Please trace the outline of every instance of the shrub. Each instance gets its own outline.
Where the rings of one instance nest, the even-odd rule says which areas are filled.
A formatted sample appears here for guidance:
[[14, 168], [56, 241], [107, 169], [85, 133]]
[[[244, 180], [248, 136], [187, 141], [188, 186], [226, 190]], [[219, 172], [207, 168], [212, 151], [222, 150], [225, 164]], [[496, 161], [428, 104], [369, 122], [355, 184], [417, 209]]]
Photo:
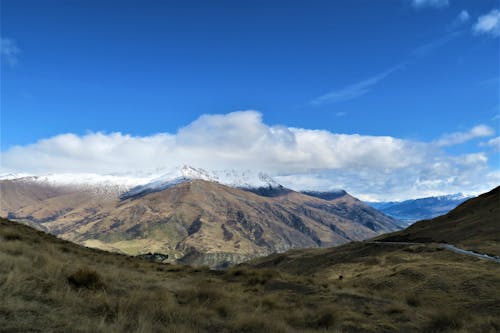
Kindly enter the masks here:
[[85, 268], [81, 268], [72, 274], [67, 278], [67, 282], [73, 287], [79, 289], [81, 288], [94, 290], [99, 289], [104, 289], [105, 286], [99, 274], [94, 270], [87, 267], [83, 267]]
[[176, 294], [177, 301], [181, 304], [194, 304], [212, 305], [220, 301], [225, 298], [225, 293], [222, 291], [213, 287], [205, 283], [201, 283], [196, 286], [192, 287], [188, 287], [184, 289], [178, 291]]
[[420, 305], [420, 300], [415, 296], [407, 296], [406, 301], [406, 302], [409, 306], [416, 307]]
[[230, 307], [225, 304], [220, 304], [215, 307], [216, 312], [219, 316], [223, 318], [227, 318], [230, 316], [231, 312]]
[[392, 306], [385, 312], [390, 315], [395, 315], [404, 313], [404, 309], [400, 307], [396, 306]]
[[314, 329], [326, 329], [330, 328], [334, 325], [335, 321], [335, 318], [331, 311], [323, 311], [312, 317], [306, 319], [306, 327]]
[[288, 327], [278, 318], [273, 318], [267, 315], [247, 314], [248, 315], [240, 316], [232, 322], [233, 329], [232, 331], [242, 333], [258, 333], [265, 332], [280, 333], [284, 333], [289, 332]]
[[9, 232], [5, 234], [4, 233], [3, 238], [7, 241], [11, 241], [20, 240], [23, 238], [18, 234]]
[[440, 313], [433, 316], [429, 322], [424, 330], [424, 332], [428, 333], [432, 333], [445, 332], [452, 330], [457, 330], [462, 326], [460, 321], [457, 317], [447, 313]]

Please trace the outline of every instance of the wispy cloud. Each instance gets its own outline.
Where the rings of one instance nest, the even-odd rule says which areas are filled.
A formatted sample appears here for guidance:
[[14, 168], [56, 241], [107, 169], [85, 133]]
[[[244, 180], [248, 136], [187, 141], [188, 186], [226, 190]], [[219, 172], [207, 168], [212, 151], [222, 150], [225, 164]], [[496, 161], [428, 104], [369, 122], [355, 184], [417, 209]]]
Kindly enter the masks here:
[[1, 58], [7, 65], [12, 66], [10, 67], [15, 66], [18, 62], [18, 54], [20, 53], [20, 49], [18, 48], [17, 44], [14, 40], [7, 38], [2, 38], [4, 37], [0, 38], [0, 54]]
[[381, 73], [371, 77], [362, 80], [358, 82], [330, 92], [320, 96], [310, 101], [310, 104], [316, 106], [346, 101], [351, 100], [366, 94], [370, 91], [372, 87], [378, 83], [383, 80], [396, 71], [404, 67], [404, 64], [402, 64], [391, 68]]
[[418, 8], [423, 8], [427, 7], [436, 8], [443, 8], [449, 6], [449, 0], [411, 0], [413, 7]]
[[496, 76], [489, 78], [479, 82], [478, 84], [481, 85], [497, 85], [499, 83], [500, 79], [500, 77]]
[[447, 146], [451, 146], [459, 144], [464, 143], [473, 139], [483, 137], [488, 137], [494, 135], [495, 131], [491, 127], [484, 125], [478, 125], [467, 131], [456, 132], [443, 135], [442, 137], [435, 142], [437, 146], [443, 147]]
[[[415, 48], [403, 63], [393, 67], [386, 71], [352, 84], [343, 87], [322, 95], [310, 101], [309, 105], [317, 106], [347, 101], [360, 97], [370, 92], [373, 87], [380, 82], [396, 71], [415, 61], [416, 59], [424, 57], [428, 55], [437, 49], [461, 36], [465, 31], [457, 28], [470, 20], [470, 15], [467, 10], [462, 10], [451, 24], [447, 33]], [[424, 7], [428, 6], [435, 7], [443, 7], [449, 4], [448, 0], [413, 0], [412, 2], [415, 7]]]
[[474, 25], [472, 29], [477, 34], [488, 34], [496, 37], [500, 36], [500, 11], [497, 9], [493, 9], [487, 14], [480, 16], [477, 21]]
[[467, 10], [462, 10], [459, 14], [457, 18], [458, 21], [462, 23], [463, 23], [467, 22], [470, 18], [470, 15]]
[[[380, 82], [396, 71], [405, 67], [407, 64], [412, 62], [419, 58], [425, 57], [437, 49], [452, 41], [462, 35], [463, 31], [454, 30], [440, 37], [421, 45], [413, 50], [408, 58], [408, 60], [383, 72], [371, 77], [365, 79], [358, 82], [330, 92], [316, 98], [309, 102], [310, 105], [317, 106], [347, 101], [360, 97], [370, 92], [373, 87]], [[467, 11], [463, 10], [456, 19], [462, 22], [469, 20], [469, 15]]]
[[458, 29], [460, 27], [464, 25], [469, 22], [471, 17], [468, 11], [464, 9], [465, 10], [461, 10], [460, 12], [456, 17], [451, 23], [448, 27], [448, 31], [454, 31]]
[[426, 43], [421, 45], [413, 50], [412, 55], [416, 57], [421, 57], [426, 55], [430, 53], [436, 49], [443, 46], [461, 35], [461, 32], [457, 31], [453, 31], [445, 35], [430, 41]]
[[500, 136], [495, 137], [485, 142], [480, 143], [480, 146], [487, 147], [492, 147], [495, 152], [500, 152]]

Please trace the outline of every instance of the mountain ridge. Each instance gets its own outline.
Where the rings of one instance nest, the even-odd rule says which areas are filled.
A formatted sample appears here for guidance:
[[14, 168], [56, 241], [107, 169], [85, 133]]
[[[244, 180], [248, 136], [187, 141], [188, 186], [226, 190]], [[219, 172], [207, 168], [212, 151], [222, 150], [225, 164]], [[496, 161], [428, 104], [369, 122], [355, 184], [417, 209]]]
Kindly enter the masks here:
[[373, 237], [381, 233], [397, 230], [396, 221], [367, 206], [360, 201], [348, 195], [329, 201], [278, 187], [279, 195], [260, 195], [247, 190], [231, 187], [212, 181], [195, 179], [184, 181], [161, 190], [127, 198], [116, 196], [97, 196], [93, 191], [12, 180], [0, 181], [0, 190], [2, 194], [1, 215], [26, 222], [64, 238], [89, 246], [133, 254], [152, 252], [161, 252], [169, 255], [174, 260], [181, 260], [196, 264], [222, 265], [241, 261], [254, 257], [298, 247], [325, 247]]
[[447, 213], [463, 202], [474, 197], [461, 193], [447, 195], [427, 197], [412, 199], [401, 201], [375, 202], [369, 202], [365, 201], [365, 203], [389, 216], [402, 221], [402, 225], [406, 226], [419, 220], [430, 219]]

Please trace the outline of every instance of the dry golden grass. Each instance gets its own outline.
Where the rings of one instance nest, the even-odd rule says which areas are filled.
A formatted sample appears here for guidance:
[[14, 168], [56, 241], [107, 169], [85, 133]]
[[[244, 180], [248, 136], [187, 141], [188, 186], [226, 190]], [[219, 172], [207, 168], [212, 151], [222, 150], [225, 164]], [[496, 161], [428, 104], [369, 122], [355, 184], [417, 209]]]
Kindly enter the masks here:
[[406, 246], [355, 243], [337, 248], [297, 251], [261, 259], [223, 271], [153, 263], [125, 256], [81, 247], [13, 222], [0, 219], [0, 332], [284, 332], [496, 332], [500, 330], [500, 265], [444, 251], [430, 245]]

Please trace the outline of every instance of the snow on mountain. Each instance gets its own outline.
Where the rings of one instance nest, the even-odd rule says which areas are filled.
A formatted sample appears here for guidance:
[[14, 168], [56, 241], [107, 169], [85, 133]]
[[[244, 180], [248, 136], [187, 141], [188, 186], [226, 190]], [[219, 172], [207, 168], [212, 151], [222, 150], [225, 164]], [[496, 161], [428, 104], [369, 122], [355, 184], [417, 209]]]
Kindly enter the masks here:
[[207, 170], [199, 168], [195, 168], [190, 166], [182, 166], [164, 174], [148, 183], [134, 187], [123, 196], [126, 197], [131, 197], [142, 193], [146, 193], [160, 191], [172, 186], [188, 180], [198, 179], [215, 182], [231, 187], [252, 189], [265, 188], [277, 188], [282, 186], [269, 176], [263, 173], [248, 170], [244, 171], [234, 170]]
[[189, 166], [183, 166], [167, 172], [159, 170], [154, 173], [143, 175], [103, 175], [87, 173], [75, 174], [66, 173], [42, 175], [14, 174], [13, 173], [0, 175], [0, 180], [14, 180], [24, 182], [42, 183], [51, 186], [66, 186], [75, 187], [85, 190], [91, 190], [97, 193], [102, 193], [124, 195], [128, 197], [136, 195], [140, 193], [149, 192], [160, 191], [174, 185], [188, 180], [197, 179], [216, 182], [225, 185], [233, 187], [254, 189], [261, 188], [277, 188], [281, 185], [269, 176], [260, 172], [232, 170], [223, 170], [215, 171], [202, 169]]
[[0, 176], [0, 180], [7, 180], [19, 182], [41, 184], [54, 187], [67, 187], [74, 188], [85, 191], [90, 191], [97, 195], [104, 196], [117, 196], [127, 191], [132, 188], [149, 181], [151, 179], [136, 177], [119, 175], [103, 175], [88, 173], [71, 174], [69, 173], [62, 173], [60, 174], [37, 175], [19, 174], [8, 174]]
[[22, 178], [31, 177], [32, 175], [24, 173], [8, 173], [4, 174], [1, 174], [0, 176], [0, 180], [11, 180], [18, 179]]

